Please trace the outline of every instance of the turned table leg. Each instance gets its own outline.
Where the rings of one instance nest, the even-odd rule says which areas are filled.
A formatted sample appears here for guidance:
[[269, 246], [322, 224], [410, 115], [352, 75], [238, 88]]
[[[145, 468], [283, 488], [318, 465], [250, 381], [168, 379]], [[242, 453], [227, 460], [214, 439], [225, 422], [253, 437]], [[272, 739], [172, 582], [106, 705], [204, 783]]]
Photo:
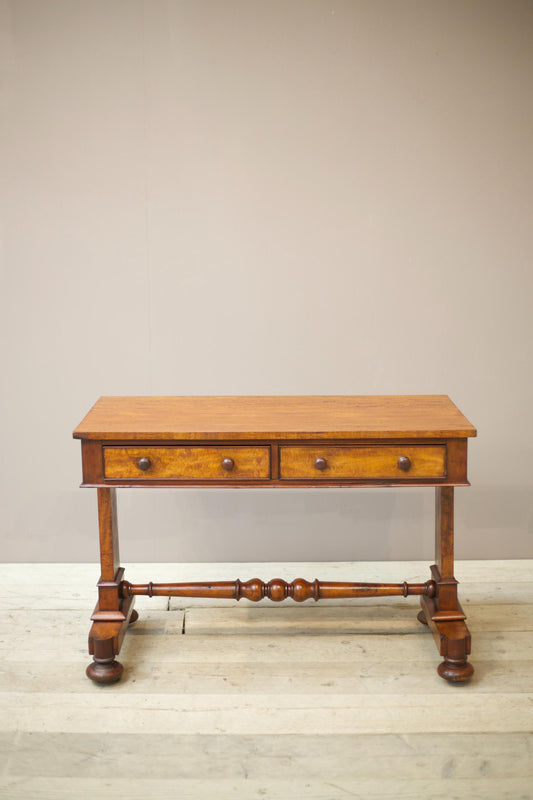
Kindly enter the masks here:
[[422, 611], [418, 615], [419, 621], [430, 626], [440, 653], [444, 658], [437, 671], [441, 677], [451, 682], [462, 682], [468, 680], [474, 672], [472, 665], [467, 661], [471, 646], [471, 637], [465, 622], [466, 617], [458, 601], [457, 582], [454, 576], [454, 487], [436, 487], [435, 535], [435, 556], [436, 564], [431, 567], [432, 577], [436, 585], [436, 594], [434, 598], [421, 596]]
[[120, 584], [123, 578], [124, 570], [120, 567], [116, 497], [116, 490], [112, 488], [97, 488], [100, 543], [101, 576], [98, 585], [98, 603], [91, 618], [93, 622], [89, 635], [89, 652], [93, 657], [93, 661], [86, 670], [87, 676], [97, 683], [104, 684], [113, 683], [119, 680], [124, 668], [116, 659], [129, 624], [139, 618], [133, 608], [134, 597], [123, 599], [120, 592]]

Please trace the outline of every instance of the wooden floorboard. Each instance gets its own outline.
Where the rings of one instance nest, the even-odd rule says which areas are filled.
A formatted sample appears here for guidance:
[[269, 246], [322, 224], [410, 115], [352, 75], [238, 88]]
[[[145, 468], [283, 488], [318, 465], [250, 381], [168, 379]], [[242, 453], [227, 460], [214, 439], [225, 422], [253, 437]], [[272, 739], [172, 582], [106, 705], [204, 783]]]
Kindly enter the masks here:
[[103, 791], [111, 797], [132, 800], [146, 800], [151, 797], [172, 797], [181, 800], [233, 800], [240, 797], [248, 800], [282, 800], [286, 798], [304, 798], [308, 800], [346, 800], [350, 798], [365, 800], [401, 799], [406, 800], [506, 800], [531, 800], [531, 778], [450, 779], [445, 776], [438, 780], [432, 777], [399, 781], [395, 778], [364, 779], [340, 777], [325, 781], [320, 774], [320, 768], [315, 761], [314, 770], [306, 770], [306, 778], [299, 777], [284, 781], [271, 777], [260, 781], [244, 777], [237, 779], [194, 779], [190, 780], [150, 778], [146, 779], [114, 778], [109, 779], [87, 778], [59, 778], [44, 780], [37, 778], [6, 779], [3, 797], [15, 800], [90, 800]]
[[[468, 685], [450, 686], [436, 675], [439, 657], [429, 630], [416, 621], [417, 598], [401, 598], [296, 604], [218, 602], [138, 598], [139, 621], [129, 631], [119, 658], [125, 666], [123, 682], [111, 687], [98, 687], [86, 679], [88, 618], [94, 604], [97, 570], [94, 565], [1, 565], [0, 576], [0, 796], [8, 800], [87, 800], [101, 794], [132, 800], [160, 795], [199, 800], [304, 798], [327, 800], [358, 798], [533, 800], [533, 561], [458, 562], [456, 572], [473, 639], [474, 678]], [[369, 563], [357, 564], [245, 564], [127, 565], [127, 578], [133, 581], [297, 577], [331, 580], [428, 580], [426, 562]]]

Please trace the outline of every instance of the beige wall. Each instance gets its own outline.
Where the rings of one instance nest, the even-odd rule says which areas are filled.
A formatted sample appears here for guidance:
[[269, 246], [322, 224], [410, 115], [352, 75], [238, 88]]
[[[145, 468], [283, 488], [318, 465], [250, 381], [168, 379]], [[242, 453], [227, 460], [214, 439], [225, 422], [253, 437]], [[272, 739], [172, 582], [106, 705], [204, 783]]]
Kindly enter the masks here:
[[[1, 3], [3, 147], [2, 166], [3, 359], [2, 374], [2, 555], [5, 560], [96, 560], [95, 492], [80, 489], [79, 444], [70, 439], [72, 429], [100, 394], [448, 393], [480, 431], [470, 447], [472, 488], [456, 491], [459, 557], [532, 557], [533, 494], [531, 322], [533, 3], [520, 1], [308, 0], [121, 0], [5, 0]], [[432, 490], [405, 491], [121, 492], [122, 555], [127, 560], [432, 558]]]

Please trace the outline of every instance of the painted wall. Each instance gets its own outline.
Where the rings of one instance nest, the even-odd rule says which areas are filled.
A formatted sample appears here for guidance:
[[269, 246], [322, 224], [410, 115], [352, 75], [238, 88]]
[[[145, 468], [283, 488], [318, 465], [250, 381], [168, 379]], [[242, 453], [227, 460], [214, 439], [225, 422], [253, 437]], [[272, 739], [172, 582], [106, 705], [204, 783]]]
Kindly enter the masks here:
[[[77, 488], [81, 476], [79, 446], [70, 433], [99, 394], [284, 394], [447, 393], [480, 430], [470, 445], [470, 489], [457, 490], [457, 555], [464, 558], [532, 557], [533, 477], [532, 280], [533, 5], [528, 1], [238, 0], [1, 0], [2, 73], [2, 426], [1, 430], [2, 559], [23, 561], [96, 560], [96, 492]], [[432, 557], [433, 491], [404, 491], [122, 491], [119, 496], [122, 556], [125, 560], [367, 559]]]

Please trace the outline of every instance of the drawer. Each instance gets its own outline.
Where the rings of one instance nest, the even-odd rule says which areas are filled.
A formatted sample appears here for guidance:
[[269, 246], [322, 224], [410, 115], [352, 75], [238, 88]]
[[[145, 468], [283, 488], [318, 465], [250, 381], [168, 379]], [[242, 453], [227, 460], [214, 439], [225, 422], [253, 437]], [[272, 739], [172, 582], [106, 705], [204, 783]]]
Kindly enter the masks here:
[[154, 480], [186, 480], [219, 481], [264, 480], [270, 478], [270, 447], [217, 446], [129, 447], [104, 447], [104, 478], [119, 480], [129, 479], [149, 481]]
[[403, 445], [347, 446], [318, 446], [285, 446], [280, 448], [280, 479], [312, 479], [316, 480], [349, 479], [359, 480], [372, 479], [395, 479], [399, 480], [423, 478], [432, 478], [437, 479], [446, 477], [446, 445]]

